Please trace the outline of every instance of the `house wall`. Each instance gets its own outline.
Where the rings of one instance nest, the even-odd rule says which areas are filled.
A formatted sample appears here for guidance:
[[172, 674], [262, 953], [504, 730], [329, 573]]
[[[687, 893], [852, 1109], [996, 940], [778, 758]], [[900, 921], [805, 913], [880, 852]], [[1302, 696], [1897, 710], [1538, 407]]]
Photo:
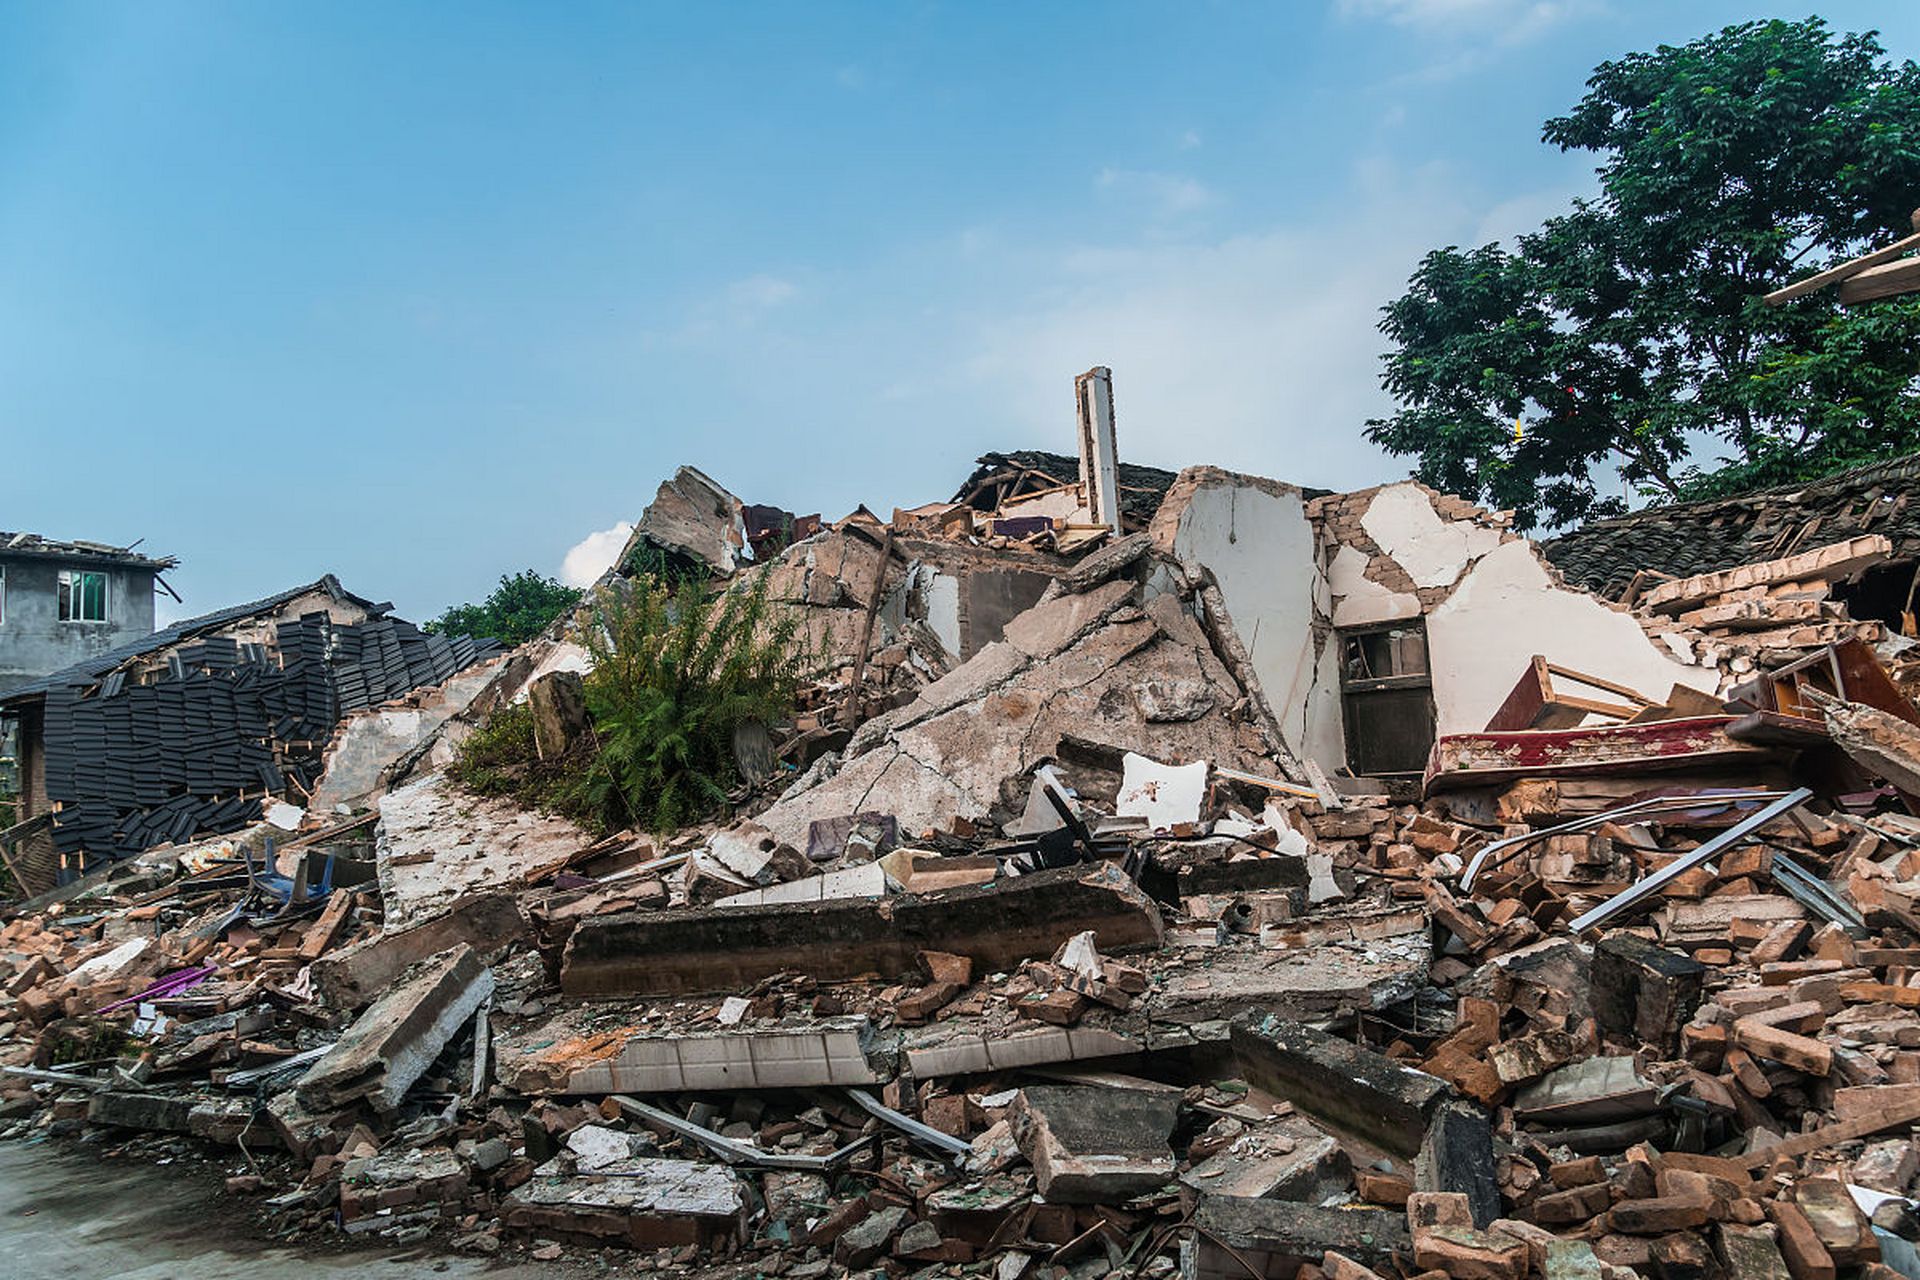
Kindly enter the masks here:
[[[44, 555], [0, 557], [6, 576], [4, 608], [0, 615], [0, 691], [66, 667], [154, 631], [154, 571], [149, 568], [109, 565]], [[105, 623], [61, 622], [58, 615], [57, 576], [61, 569], [100, 571], [107, 574], [108, 617]]]
[[1416, 483], [1408, 482], [1315, 500], [1313, 507], [1332, 600], [1332, 622], [1342, 628], [1425, 616], [1438, 734], [1480, 731], [1538, 653], [1561, 665], [1626, 685], [1658, 701], [1677, 683], [1712, 693], [1721, 679], [1717, 668], [1681, 662], [1628, 611], [1563, 584], [1532, 543], [1511, 530], [1504, 518]]
[[1328, 634], [1329, 595], [1316, 552], [1316, 537], [1303, 490], [1284, 483], [1202, 467], [1184, 470], [1169, 491], [1151, 528], [1155, 543], [1172, 556], [1210, 569], [1290, 750], [1333, 767], [1344, 758], [1337, 673]]

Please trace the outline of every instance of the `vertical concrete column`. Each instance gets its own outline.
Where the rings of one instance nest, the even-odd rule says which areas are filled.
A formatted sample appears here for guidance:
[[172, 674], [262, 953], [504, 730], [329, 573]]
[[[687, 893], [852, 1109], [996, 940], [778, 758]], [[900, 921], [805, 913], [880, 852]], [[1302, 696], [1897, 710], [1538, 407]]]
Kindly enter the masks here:
[[1119, 484], [1111, 369], [1098, 365], [1076, 378], [1076, 389], [1081, 483], [1087, 507], [1094, 521], [1120, 532]]

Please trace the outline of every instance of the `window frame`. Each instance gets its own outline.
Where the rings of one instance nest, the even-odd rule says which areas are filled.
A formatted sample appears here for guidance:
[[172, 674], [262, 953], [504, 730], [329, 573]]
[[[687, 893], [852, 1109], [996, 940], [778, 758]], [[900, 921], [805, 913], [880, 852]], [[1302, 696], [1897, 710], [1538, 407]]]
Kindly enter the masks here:
[[[1395, 776], [1418, 775], [1419, 769], [1382, 769], [1376, 767], [1380, 732], [1388, 727], [1381, 709], [1395, 702], [1404, 708], [1411, 702], [1421, 704], [1405, 727], [1411, 728], [1424, 720], [1424, 731], [1415, 730], [1431, 746], [1437, 730], [1431, 652], [1427, 645], [1426, 618], [1423, 614], [1412, 618], [1337, 629], [1334, 634], [1338, 648], [1344, 748], [1347, 766], [1360, 776]], [[1425, 669], [1418, 672], [1356, 676], [1348, 671], [1347, 646], [1372, 637], [1400, 631], [1419, 634]]]
[[[90, 626], [109, 625], [111, 620], [111, 592], [108, 574], [103, 570], [59, 569], [56, 578], [56, 600], [58, 619], [61, 623]], [[99, 582], [99, 600], [100, 612], [98, 617], [85, 616], [87, 578], [97, 578]]]

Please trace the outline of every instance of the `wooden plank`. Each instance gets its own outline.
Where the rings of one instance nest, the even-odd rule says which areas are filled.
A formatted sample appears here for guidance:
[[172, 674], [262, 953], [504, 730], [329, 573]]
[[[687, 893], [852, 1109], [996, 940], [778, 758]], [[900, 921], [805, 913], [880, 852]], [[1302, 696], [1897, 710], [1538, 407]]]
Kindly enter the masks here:
[[1885, 247], [1847, 261], [1764, 295], [1763, 300], [1768, 306], [1779, 306], [1790, 300], [1816, 292], [1834, 283], [1848, 280], [1892, 260], [1913, 249], [1920, 248], [1920, 232], [1905, 237]]
[[1893, 1107], [1879, 1113], [1827, 1125], [1808, 1133], [1803, 1133], [1734, 1158], [1749, 1170], [1764, 1168], [1778, 1158], [1792, 1158], [1889, 1129], [1903, 1127], [1920, 1120], [1920, 1099], [1903, 1106]]
[[1848, 305], [1887, 297], [1903, 295], [1920, 289], [1920, 258], [1907, 258], [1867, 268], [1842, 283], [1839, 292], [1840, 302]]
[[343, 889], [332, 891], [329, 902], [316, 922], [308, 929], [298, 950], [298, 958], [306, 962], [317, 960], [331, 944], [352, 905], [353, 892]]

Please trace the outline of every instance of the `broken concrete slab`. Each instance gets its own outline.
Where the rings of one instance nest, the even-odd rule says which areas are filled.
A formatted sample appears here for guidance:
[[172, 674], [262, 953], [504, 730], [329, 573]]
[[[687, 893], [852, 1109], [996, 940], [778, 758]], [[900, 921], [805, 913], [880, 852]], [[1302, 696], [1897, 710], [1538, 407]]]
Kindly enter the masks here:
[[777, 884], [721, 897], [711, 904], [716, 907], [758, 906], [817, 902], [835, 899], [876, 898], [885, 896], [889, 890], [887, 873], [880, 863], [870, 862], [858, 866], [846, 867]]
[[1294, 1104], [1341, 1131], [1363, 1137], [1391, 1153], [1412, 1157], [1419, 1151], [1431, 1120], [1451, 1092], [1446, 1082], [1304, 1024], [1251, 1010], [1232, 1021], [1231, 1044], [1242, 1074], [1250, 1083]]
[[168, 1095], [109, 1090], [95, 1093], [88, 1104], [87, 1119], [92, 1124], [126, 1128], [148, 1132], [187, 1133], [192, 1131], [190, 1118], [194, 1105], [193, 1099]]
[[510, 1229], [559, 1235], [638, 1248], [708, 1245], [722, 1239], [737, 1238], [744, 1230], [745, 1198], [738, 1178], [726, 1166], [675, 1159], [636, 1157], [596, 1166], [590, 1178], [569, 1173], [565, 1156], [541, 1165], [527, 1183], [511, 1192], [502, 1203], [501, 1220]]
[[453, 754], [450, 748], [434, 741], [448, 722], [466, 710], [491, 685], [511, 659], [504, 654], [462, 670], [440, 685], [418, 689], [409, 694], [402, 705], [375, 707], [347, 717], [338, 725], [325, 756], [326, 769], [314, 787], [307, 809], [331, 822], [333, 816], [373, 802], [403, 762], [412, 761], [424, 750], [430, 758], [429, 767], [442, 767]]
[[323, 956], [311, 965], [312, 981], [324, 1000], [335, 1009], [355, 1010], [389, 987], [395, 978], [415, 964], [463, 943], [485, 958], [528, 936], [528, 927], [512, 893], [484, 893], [463, 897], [439, 915], [408, 928], [383, 932]]
[[449, 901], [490, 888], [504, 888], [520, 883], [530, 874], [564, 865], [568, 858], [595, 843], [592, 836], [567, 820], [522, 809], [507, 800], [481, 797], [459, 790], [442, 775], [435, 774], [393, 790], [381, 798], [375, 851], [387, 927], [399, 930], [439, 914]]
[[1512, 1102], [1517, 1120], [1555, 1125], [1601, 1124], [1646, 1115], [1656, 1106], [1657, 1088], [1639, 1076], [1633, 1056], [1602, 1056], [1558, 1068], [1522, 1090]]
[[1353, 1187], [1353, 1164], [1338, 1139], [1298, 1115], [1254, 1128], [1182, 1174], [1179, 1182], [1199, 1194], [1232, 1198], [1275, 1199], [1318, 1204]]
[[994, 1033], [937, 1024], [910, 1035], [903, 1048], [903, 1058], [912, 1077], [923, 1080], [1008, 1070], [1024, 1067], [1088, 1061], [1131, 1055], [1147, 1048], [1145, 1040], [1097, 1027], [1052, 1027], [1026, 1032]]
[[612, 1057], [572, 1071], [566, 1080], [568, 1092], [590, 1094], [774, 1089], [879, 1083], [891, 1077], [887, 1062], [867, 1017], [858, 1016], [823, 1020], [796, 1027], [748, 1028], [712, 1034], [671, 1033], [634, 1036]]
[[1290, 1280], [1306, 1265], [1318, 1266], [1328, 1252], [1335, 1252], [1384, 1274], [1398, 1274], [1395, 1257], [1411, 1258], [1412, 1240], [1403, 1214], [1391, 1210], [1326, 1208], [1277, 1200], [1249, 1200], [1202, 1196], [1192, 1215], [1198, 1237], [1183, 1253], [1183, 1275], [1194, 1280], [1245, 1280], [1249, 1264], [1259, 1276]]
[[714, 480], [692, 466], [681, 466], [670, 480], [663, 482], [631, 533], [614, 566], [617, 571], [644, 554], [646, 548], [691, 562], [686, 568], [700, 568], [725, 579], [739, 567], [743, 555], [750, 556], [743, 503]]
[[1092, 1087], [1068, 1085], [1032, 1085], [1023, 1089], [1008, 1114], [1020, 1150], [1033, 1165], [1040, 1193], [1055, 1203], [1114, 1204], [1172, 1182], [1177, 1164], [1167, 1142], [1179, 1114], [1181, 1091], [1142, 1081], [1139, 1087]]
[[364, 1098], [379, 1111], [391, 1111], [494, 990], [494, 976], [471, 947], [462, 944], [420, 964], [369, 1007], [333, 1047], [301, 1079], [295, 1089], [302, 1104], [315, 1111], [334, 1110]]
[[985, 646], [970, 660], [923, 689], [911, 704], [867, 721], [852, 739], [838, 772], [810, 786], [792, 788], [758, 819], [782, 839], [799, 844], [811, 822], [867, 807], [892, 813], [909, 832], [950, 828], [955, 821], [997, 822], [1009, 780], [1025, 780], [1071, 736], [1126, 749], [1149, 749], [1160, 758], [1198, 761], [1271, 774], [1257, 737], [1226, 714], [1239, 699], [1227, 698], [1190, 721], [1150, 721], [1132, 691], [1151, 681], [1169, 688], [1190, 684], [1232, 691], [1236, 682], [1175, 596], [1161, 596], [1141, 606], [1135, 582], [1117, 579], [1081, 595], [1063, 594], [1044, 601], [1008, 624], [1005, 641]]
[[1093, 929], [1103, 950], [1118, 951], [1158, 944], [1163, 926], [1156, 905], [1112, 863], [1037, 872], [981, 886], [884, 899], [827, 900], [800, 904], [697, 909], [671, 914], [625, 913], [582, 920], [568, 940], [561, 975], [562, 990], [573, 996], [686, 994], [735, 991], [783, 970], [800, 969], [824, 983], [872, 974], [898, 978], [915, 972], [921, 950], [966, 955], [987, 972], [1007, 969], [1024, 959], [1046, 957], [1075, 933]]

